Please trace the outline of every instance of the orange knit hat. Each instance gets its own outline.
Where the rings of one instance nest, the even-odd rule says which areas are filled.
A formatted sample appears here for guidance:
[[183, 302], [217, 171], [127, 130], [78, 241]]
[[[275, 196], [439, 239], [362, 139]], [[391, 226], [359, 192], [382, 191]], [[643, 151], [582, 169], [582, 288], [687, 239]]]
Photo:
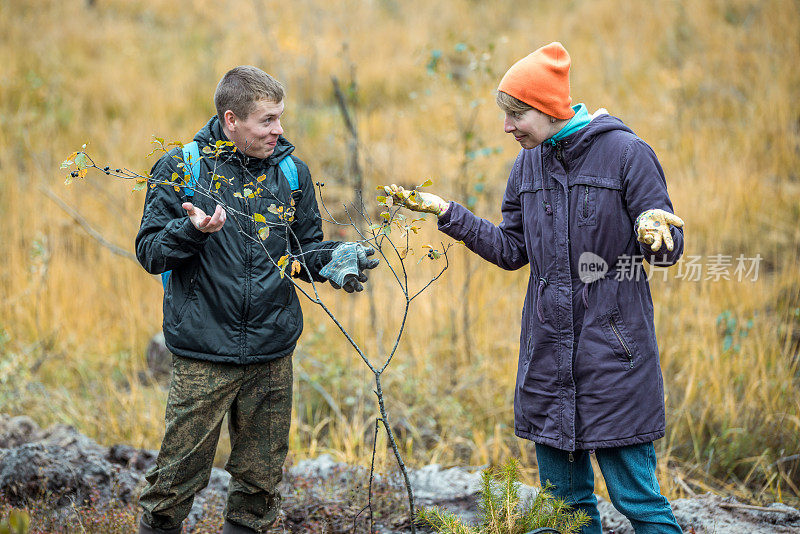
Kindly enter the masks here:
[[500, 82], [498, 90], [506, 93], [530, 105], [540, 111], [558, 119], [570, 119], [574, 114], [574, 110], [570, 107], [571, 101], [569, 79], [570, 57], [565, 48], [558, 42], [554, 42], [540, 48], [514, 64], [506, 73]]

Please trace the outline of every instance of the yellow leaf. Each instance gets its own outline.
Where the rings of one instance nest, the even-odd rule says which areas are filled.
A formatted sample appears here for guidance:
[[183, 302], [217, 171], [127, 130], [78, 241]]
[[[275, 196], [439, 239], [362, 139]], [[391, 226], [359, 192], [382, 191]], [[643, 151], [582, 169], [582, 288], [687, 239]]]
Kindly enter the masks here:
[[267, 239], [269, 235], [269, 228], [265, 226], [265, 227], [260, 228], [258, 231], [258, 235], [259, 237], [262, 241]]
[[257, 177], [257, 182], [262, 182], [266, 179], [266, 175], [264, 174], [260, 175], [262, 176]]
[[266, 223], [266, 219], [262, 214], [258, 213], [254, 213], [253, 217], [256, 222], [265, 223]]
[[285, 255], [278, 259], [277, 265], [280, 267], [286, 265], [289, 259], [289, 255]]
[[292, 262], [291, 269], [291, 275], [294, 276], [302, 271], [301, 270], [301, 265], [299, 261], [295, 260]]
[[426, 187], [432, 185], [433, 185], [433, 181], [430, 179], [426, 179], [423, 183], [417, 186], [419, 188]]

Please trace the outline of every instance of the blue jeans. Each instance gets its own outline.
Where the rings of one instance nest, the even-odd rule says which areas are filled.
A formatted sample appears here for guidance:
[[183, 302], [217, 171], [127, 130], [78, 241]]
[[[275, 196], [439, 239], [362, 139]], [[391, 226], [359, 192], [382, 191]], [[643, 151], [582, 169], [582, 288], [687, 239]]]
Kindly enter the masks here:
[[[682, 530], [678, 525], [666, 498], [661, 495], [659, 485], [655, 475], [656, 457], [652, 442], [631, 446], [597, 449], [595, 455], [606, 483], [610, 499], [615, 508], [629, 519], [637, 534], [681, 534]], [[593, 521], [581, 530], [581, 534], [602, 534], [602, 529], [594, 489], [594, 476], [589, 451], [579, 450], [571, 453], [572, 460], [569, 452], [537, 443], [536, 451], [540, 480], [542, 487], [549, 480], [554, 495], [565, 500], [575, 509], [583, 509]]]

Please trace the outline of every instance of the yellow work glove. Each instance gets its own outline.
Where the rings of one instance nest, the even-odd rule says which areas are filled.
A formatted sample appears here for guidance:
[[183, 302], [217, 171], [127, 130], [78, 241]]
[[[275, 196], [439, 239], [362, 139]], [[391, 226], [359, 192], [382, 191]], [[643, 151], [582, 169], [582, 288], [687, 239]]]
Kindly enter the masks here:
[[446, 211], [449, 206], [449, 202], [434, 194], [421, 192], [413, 190], [405, 190], [403, 187], [393, 184], [383, 187], [386, 194], [392, 198], [395, 204], [405, 207], [413, 211], [429, 213], [440, 216]]
[[661, 209], [651, 209], [643, 212], [638, 216], [635, 222], [634, 227], [637, 234], [637, 240], [642, 243], [650, 245], [652, 251], [656, 252], [660, 249], [663, 241], [669, 251], [673, 250], [674, 245], [671, 233], [671, 229], [670, 225], [680, 227], [685, 226], [683, 220], [673, 214]]

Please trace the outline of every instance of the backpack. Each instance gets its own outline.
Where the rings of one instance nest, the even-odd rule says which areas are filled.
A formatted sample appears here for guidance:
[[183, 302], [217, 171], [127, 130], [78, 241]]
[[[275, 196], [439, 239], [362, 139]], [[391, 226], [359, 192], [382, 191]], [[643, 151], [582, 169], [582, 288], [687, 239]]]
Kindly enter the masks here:
[[[186, 184], [183, 189], [184, 194], [188, 197], [193, 197], [194, 193], [194, 187], [199, 179], [200, 171], [200, 160], [199, 147], [197, 141], [193, 141], [183, 146], [184, 176], [186, 180]], [[290, 186], [292, 190], [292, 195], [296, 202], [300, 200], [298, 196], [300, 192], [297, 168], [290, 155], [288, 155], [279, 161], [279, 167]], [[162, 280], [162, 284], [165, 290], [172, 271], [167, 271], [161, 274]]]

